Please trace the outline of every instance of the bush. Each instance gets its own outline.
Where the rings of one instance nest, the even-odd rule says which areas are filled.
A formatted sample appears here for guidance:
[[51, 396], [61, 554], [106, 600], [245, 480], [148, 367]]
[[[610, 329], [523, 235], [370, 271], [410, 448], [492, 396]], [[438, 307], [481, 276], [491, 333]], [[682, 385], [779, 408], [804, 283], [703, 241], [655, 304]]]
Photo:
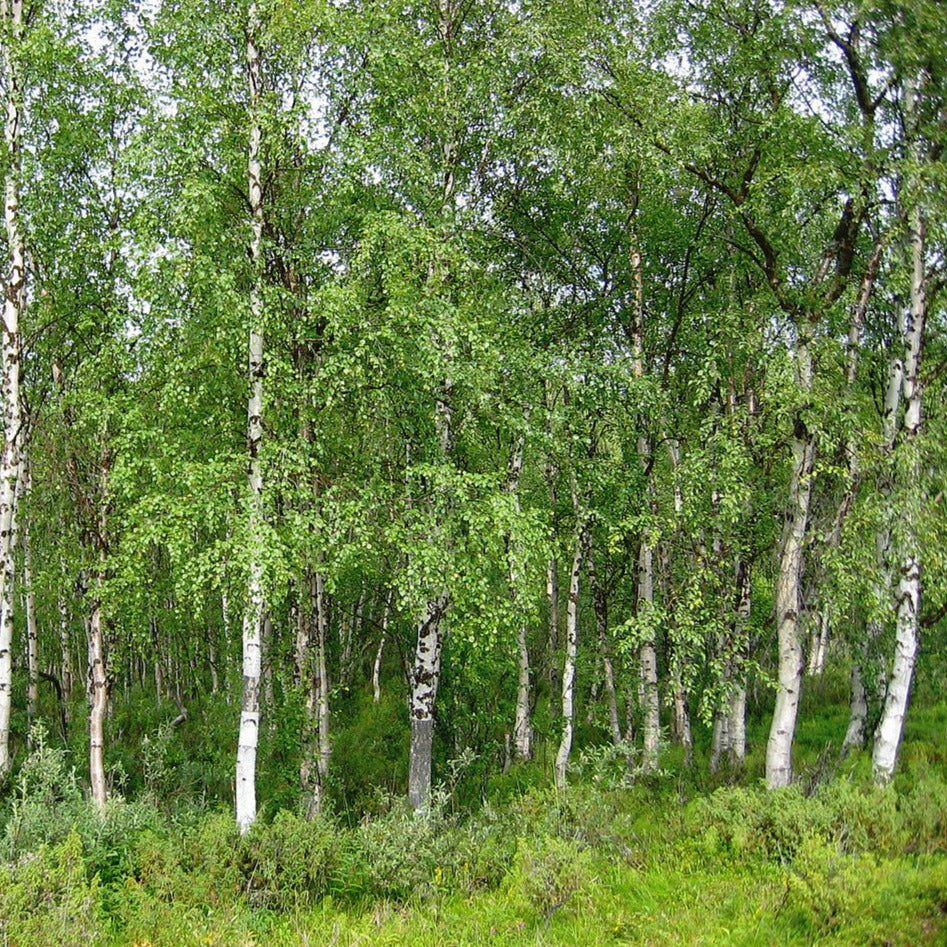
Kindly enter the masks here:
[[426, 897], [436, 892], [447, 874], [444, 867], [451, 859], [452, 849], [449, 826], [443, 815], [443, 799], [434, 799], [427, 814], [414, 813], [403, 799], [392, 802], [388, 812], [362, 824], [356, 832], [366, 892], [374, 896], [404, 900], [412, 896]]
[[84, 945], [94, 942], [100, 929], [102, 910], [101, 890], [97, 877], [87, 880], [81, 837], [72, 831], [60, 844], [53, 846], [42, 845], [36, 853], [27, 855], [18, 864], [0, 869], [0, 935], [5, 943], [46, 947], [51, 944]]
[[592, 885], [594, 881], [591, 852], [574, 841], [552, 837], [541, 837], [533, 839], [519, 839], [510, 879], [511, 891], [520, 893], [546, 924], [555, 912], [569, 904], [578, 894]]
[[252, 903], [259, 903], [267, 907], [283, 910], [310, 903], [328, 893], [340, 874], [344, 841], [342, 833], [326, 819], [305, 820], [284, 809], [277, 814], [271, 825], [256, 824], [241, 841], [245, 861], [246, 887]]

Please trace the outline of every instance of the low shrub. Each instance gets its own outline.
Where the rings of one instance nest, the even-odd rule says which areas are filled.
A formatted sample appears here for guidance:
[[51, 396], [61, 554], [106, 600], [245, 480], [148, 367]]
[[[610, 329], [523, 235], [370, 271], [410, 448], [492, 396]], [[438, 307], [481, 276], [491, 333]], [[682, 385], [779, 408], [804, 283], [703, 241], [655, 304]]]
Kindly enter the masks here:
[[17, 944], [21, 947], [47, 947], [51, 944], [86, 945], [96, 941], [102, 925], [102, 893], [98, 877], [88, 879], [81, 838], [77, 832], [72, 832], [60, 843], [52, 846], [44, 844], [34, 853], [26, 855], [17, 863], [0, 869], [0, 939], [5, 943]]
[[570, 904], [581, 893], [591, 888], [595, 879], [591, 851], [573, 840], [541, 836], [536, 838], [518, 840], [516, 853], [509, 879], [509, 890], [522, 896], [544, 924], [548, 923], [553, 914]]

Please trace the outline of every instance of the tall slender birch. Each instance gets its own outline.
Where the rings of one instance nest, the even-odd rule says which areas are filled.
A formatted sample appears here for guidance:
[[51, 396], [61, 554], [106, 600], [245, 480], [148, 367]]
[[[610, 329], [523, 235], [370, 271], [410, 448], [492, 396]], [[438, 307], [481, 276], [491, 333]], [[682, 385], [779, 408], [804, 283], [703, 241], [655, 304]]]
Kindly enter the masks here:
[[[444, 636], [443, 620], [450, 606], [450, 594], [446, 588], [428, 602], [425, 612], [418, 624], [415, 654], [412, 668], [410, 701], [411, 727], [409, 754], [408, 797], [410, 806], [416, 811], [422, 811], [428, 806], [432, 784], [434, 713], [437, 692], [440, 680], [441, 659]], [[451, 455], [453, 437], [451, 403], [451, 383], [446, 379], [439, 388], [435, 416], [440, 460], [445, 462]], [[444, 541], [443, 533], [437, 530], [434, 539]], [[434, 498], [435, 506], [440, 499]]]
[[259, 736], [262, 659], [261, 629], [264, 613], [263, 566], [261, 552], [263, 517], [263, 481], [260, 450], [263, 433], [263, 229], [264, 225], [261, 152], [262, 144], [262, 70], [259, 43], [261, 25], [256, 2], [251, 2], [248, 11], [246, 55], [249, 86], [250, 124], [248, 155], [248, 189], [251, 220], [251, 234], [248, 248], [252, 269], [249, 309], [250, 319], [248, 354], [248, 374], [250, 386], [247, 433], [249, 506], [248, 511], [248, 553], [247, 599], [243, 621], [242, 645], [243, 659], [243, 688], [236, 768], [236, 820], [241, 832], [246, 832], [256, 819], [256, 756]]
[[99, 812], [104, 813], [107, 801], [107, 785], [105, 763], [105, 722], [108, 710], [109, 695], [106, 646], [106, 621], [104, 613], [103, 593], [107, 575], [107, 495], [110, 461], [108, 451], [103, 446], [98, 459], [97, 479], [98, 499], [94, 515], [95, 519], [88, 538], [90, 548], [94, 550], [95, 562], [91, 571], [91, 583], [87, 631], [89, 680], [91, 692], [89, 727], [90, 780], [93, 802]]
[[563, 789], [566, 785], [567, 768], [572, 748], [574, 729], [574, 690], [578, 644], [578, 608], [580, 576], [588, 540], [588, 526], [585, 512], [580, 509], [578, 491], [573, 480], [572, 491], [573, 508], [577, 516], [574, 540], [574, 550], [570, 572], [567, 608], [565, 644], [561, 686], [562, 732], [554, 767], [554, 778], [557, 789]]
[[[533, 734], [530, 716], [531, 684], [531, 672], [527, 636], [528, 625], [520, 607], [522, 578], [519, 563], [521, 556], [512, 532], [508, 531], [505, 541], [508, 565], [510, 597], [517, 626], [516, 642], [517, 652], [518, 678], [513, 735], [513, 750], [517, 758], [527, 760], [531, 758]], [[520, 513], [519, 487], [524, 457], [525, 434], [521, 433], [514, 444], [506, 488], [513, 501], [515, 512]]]
[[[926, 245], [926, 219], [918, 182], [910, 175], [900, 182], [901, 196], [911, 201], [906, 216], [910, 283], [909, 304], [903, 320], [903, 370], [902, 395], [904, 408], [895, 488], [898, 522], [892, 533], [892, 557], [898, 566], [899, 575], [895, 598], [895, 654], [887, 684], [883, 711], [875, 736], [872, 758], [875, 781], [887, 783], [892, 777], [899, 752], [917, 653], [921, 598], [921, 550], [919, 540], [919, 522], [921, 495], [920, 437], [922, 418], [922, 387], [920, 373], [927, 311]], [[905, 130], [910, 139], [909, 152], [913, 164], [917, 165], [921, 156], [917, 124], [919, 85], [914, 78], [905, 83], [903, 102]]]
[[[804, 663], [800, 617], [804, 546], [809, 520], [815, 452], [815, 441], [803, 417], [797, 413], [791, 442], [792, 460], [788, 515], [783, 533], [775, 597], [778, 649], [777, 693], [766, 753], [766, 780], [769, 788], [787, 786], [792, 780], [792, 751], [801, 692]], [[808, 397], [812, 389], [811, 326], [804, 320], [798, 328], [794, 364], [798, 389], [803, 397]]]
[[[642, 766], [646, 773], [657, 769], [660, 738], [660, 702], [658, 684], [657, 656], [653, 623], [654, 595], [654, 548], [647, 530], [643, 530], [640, 538], [637, 568], [637, 616], [641, 619], [642, 637], [639, 646], [639, 703], [643, 712], [643, 749]], [[632, 372], [639, 381], [644, 378], [645, 368], [644, 357], [645, 293], [643, 263], [638, 225], [640, 186], [636, 175], [634, 180], [628, 226], [628, 235], [633, 297], [631, 340], [632, 344]], [[653, 484], [651, 478], [651, 440], [643, 431], [638, 437], [636, 446], [638, 458], [646, 483], [647, 496], [643, 501], [653, 509]]]
[[23, 112], [19, 47], [24, 40], [23, 0], [1, 0], [0, 5], [0, 60], [5, 98], [4, 138], [6, 154], [4, 173], [4, 218], [7, 249], [7, 269], [4, 285], [2, 339], [0, 343], [0, 365], [3, 401], [3, 442], [0, 457], [0, 778], [10, 769], [9, 730], [12, 693], [12, 652], [15, 569], [14, 550], [21, 423], [20, 365], [21, 343], [20, 324], [25, 304], [26, 258], [20, 208], [20, 190]]
[[[27, 517], [22, 524], [23, 603], [26, 617], [27, 639], [27, 669], [28, 673], [27, 692], [27, 718], [31, 725], [36, 718], [39, 694], [39, 668], [38, 635], [35, 591], [33, 581], [33, 551], [31, 539], [30, 521]], [[23, 494], [28, 496], [31, 488], [31, 470], [25, 451], [22, 466]]]

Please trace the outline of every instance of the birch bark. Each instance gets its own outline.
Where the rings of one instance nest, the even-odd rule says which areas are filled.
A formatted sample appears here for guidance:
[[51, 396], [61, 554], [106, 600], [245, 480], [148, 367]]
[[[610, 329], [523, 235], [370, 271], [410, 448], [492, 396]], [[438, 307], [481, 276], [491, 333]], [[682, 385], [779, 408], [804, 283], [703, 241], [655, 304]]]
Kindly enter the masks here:
[[5, 93], [4, 143], [6, 148], [4, 183], [4, 218], [7, 249], [7, 273], [5, 281], [0, 348], [3, 403], [3, 442], [0, 457], [0, 779], [10, 769], [9, 730], [12, 694], [12, 654], [15, 560], [17, 483], [20, 467], [19, 455], [21, 431], [20, 358], [21, 343], [20, 324], [25, 303], [26, 264], [20, 207], [22, 96], [19, 58], [24, 26], [22, 0], [1, 0], [0, 5], [0, 21], [4, 34], [0, 57]]
[[[519, 563], [521, 557], [513, 533], [508, 531], [505, 542], [508, 566], [508, 579], [510, 599], [517, 622], [517, 694], [515, 706], [513, 737], [513, 752], [518, 759], [527, 760], [531, 758], [533, 734], [530, 716], [531, 671], [527, 637], [527, 622], [520, 612], [521, 588], [522, 580]], [[516, 514], [520, 512], [519, 486], [524, 457], [525, 435], [519, 434], [511, 456], [506, 488], [512, 500]]]
[[[926, 221], [920, 195], [915, 193], [908, 196], [911, 203], [906, 215], [910, 273], [910, 302], [904, 328], [904, 367], [902, 391], [904, 411], [899, 452], [901, 456], [897, 474], [898, 524], [893, 532], [894, 556], [900, 570], [896, 600], [895, 656], [888, 681], [882, 715], [875, 737], [872, 760], [875, 781], [884, 784], [891, 780], [897, 760], [910, 693], [917, 650], [921, 596], [921, 551], [918, 536], [918, 519], [921, 500], [919, 438], [922, 420], [922, 388], [920, 373], [927, 313], [926, 248]], [[917, 139], [917, 110], [919, 89], [917, 81], [907, 81], [903, 92], [905, 129], [912, 138], [911, 157], [917, 163], [921, 156]], [[918, 182], [901, 181], [902, 190]]]
[[256, 2], [249, 5], [246, 54], [249, 85], [251, 123], [248, 153], [248, 182], [251, 218], [251, 235], [248, 249], [253, 270], [253, 280], [249, 298], [250, 320], [248, 355], [248, 371], [250, 386], [248, 417], [249, 556], [247, 598], [242, 627], [243, 685], [236, 768], [236, 821], [241, 832], [246, 832], [256, 819], [256, 756], [259, 736], [262, 659], [261, 629], [265, 607], [260, 543], [263, 518], [263, 484], [260, 449], [263, 434], [262, 417], [263, 403], [262, 270], [263, 204], [261, 154], [262, 134], [260, 111], [262, 88], [262, 67], [258, 43], [261, 27]]
[[[766, 781], [769, 789], [789, 785], [792, 780], [792, 751], [801, 692], [804, 665], [800, 623], [801, 591], [805, 537], [808, 525], [815, 451], [814, 440], [801, 414], [797, 413], [791, 445], [793, 459], [789, 495], [789, 509], [783, 535], [775, 599], [778, 648], [778, 676], [776, 700], [766, 752]], [[805, 399], [811, 394], [813, 378], [810, 345], [810, 327], [804, 323], [798, 327], [795, 361], [797, 387]]]
[[[587, 526], [581, 519], [576, 526], [575, 545], [570, 575], [566, 624], [566, 636], [561, 688], [562, 734], [555, 761], [554, 775], [556, 789], [565, 789], [568, 764], [572, 746], [574, 725], [574, 687], [578, 639], [578, 603], [580, 575], [587, 542]], [[573, 505], [578, 514], [578, 498], [573, 487]]]

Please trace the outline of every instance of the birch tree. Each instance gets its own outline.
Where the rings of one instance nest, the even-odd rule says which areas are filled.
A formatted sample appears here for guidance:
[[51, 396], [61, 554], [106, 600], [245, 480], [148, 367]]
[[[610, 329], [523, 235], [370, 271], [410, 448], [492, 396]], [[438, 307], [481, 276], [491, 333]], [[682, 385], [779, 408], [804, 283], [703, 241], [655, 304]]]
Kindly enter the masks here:
[[263, 245], [263, 196], [261, 156], [263, 79], [259, 44], [262, 27], [256, 3], [251, 0], [247, 14], [247, 33], [246, 58], [249, 87], [249, 107], [248, 186], [251, 232], [248, 249], [252, 271], [249, 304], [248, 376], [250, 388], [247, 413], [248, 485], [248, 573], [247, 600], [243, 620], [243, 687], [236, 770], [236, 820], [241, 831], [245, 833], [256, 818], [256, 758], [259, 735], [262, 650], [261, 633], [265, 607], [261, 555], [263, 516], [263, 480], [260, 453], [263, 430]]
[[[888, 554], [898, 581], [892, 586], [895, 618], [895, 652], [886, 684], [884, 706], [875, 736], [872, 757], [875, 780], [886, 784], [893, 774], [901, 741], [919, 642], [922, 588], [922, 556], [920, 519], [924, 501], [924, 472], [922, 467], [923, 383], [921, 368], [930, 306], [928, 229], [930, 212], [926, 176], [932, 172], [932, 155], [940, 153], [944, 143], [942, 126], [933, 125], [933, 141], [924, 116], [943, 115], [944, 76], [941, 62], [926, 57], [919, 47], [920, 62], [909, 57], [902, 65], [901, 118], [905, 147], [903, 167], [897, 186], [900, 216], [903, 227], [904, 268], [908, 289], [898, 323], [903, 354], [900, 358], [901, 401], [903, 411], [895, 454], [895, 481], [891, 499], [897, 514]], [[938, 36], [943, 50], [943, 32]]]
[[24, 125], [22, 53], [24, 25], [22, 0], [5, 0], [0, 7], [0, 28], [2, 32], [0, 55], [4, 101], [4, 216], [6, 243], [6, 272], [4, 284], [2, 356], [3, 444], [0, 460], [0, 776], [5, 776], [11, 765], [9, 733], [12, 691], [13, 608], [14, 602], [17, 483], [20, 467], [22, 424], [20, 383], [21, 335], [20, 325], [26, 301], [26, 251], [20, 207], [22, 130]]

